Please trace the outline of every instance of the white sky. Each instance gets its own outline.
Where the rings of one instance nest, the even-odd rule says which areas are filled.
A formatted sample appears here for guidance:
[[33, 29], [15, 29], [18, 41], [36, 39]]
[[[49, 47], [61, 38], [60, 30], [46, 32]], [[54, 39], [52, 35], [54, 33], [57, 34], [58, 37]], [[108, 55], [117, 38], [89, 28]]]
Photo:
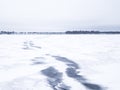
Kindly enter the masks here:
[[60, 28], [58, 29], [67, 28], [73, 28], [85, 25], [85, 26], [94, 25], [119, 25], [120, 23], [120, 0], [0, 0], [0, 21], [1, 27], [15, 28], [16, 30], [19, 29], [34, 29], [34, 27], [39, 30], [39, 28]]

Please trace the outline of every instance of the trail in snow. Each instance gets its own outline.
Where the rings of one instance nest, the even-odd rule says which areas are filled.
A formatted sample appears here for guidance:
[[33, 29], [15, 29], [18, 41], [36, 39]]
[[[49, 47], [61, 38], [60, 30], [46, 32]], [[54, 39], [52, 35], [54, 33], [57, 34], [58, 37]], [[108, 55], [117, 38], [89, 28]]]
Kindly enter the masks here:
[[[120, 36], [104, 36], [106, 35], [100, 36], [91, 36], [87, 35], [89, 36], [56, 36], [51, 36], [47, 38], [44, 38], [40, 39], [41, 36], [7, 36], [3, 37], [3, 35], [0, 39], [0, 42], [2, 42], [0, 45], [0, 90], [54, 90], [107, 90], [119, 90], [119, 82], [120, 82], [119, 78], [120, 72], [116, 69], [118, 69], [120, 65], [119, 58], [120, 48], [119, 44], [120, 44], [119, 40]], [[11, 39], [7, 42], [3, 42], [8, 39]]]

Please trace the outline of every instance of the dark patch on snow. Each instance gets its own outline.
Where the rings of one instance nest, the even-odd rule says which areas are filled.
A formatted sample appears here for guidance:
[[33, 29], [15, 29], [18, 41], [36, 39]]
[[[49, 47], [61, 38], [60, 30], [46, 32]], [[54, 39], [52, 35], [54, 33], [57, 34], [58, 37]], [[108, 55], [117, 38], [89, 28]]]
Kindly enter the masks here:
[[54, 78], [59, 79], [62, 77], [62, 73], [58, 72], [59, 71], [54, 68], [55, 67], [50, 67], [41, 71], [44, 75], [45, 75], [50, 78]]
[[59, 86], [60, 90], [70, 90], [71, 87], [64, 84], [62, 84]]
[[42, 57], [35, 57], [35, 58], [31, 60], [33, 61], [42, 61], [46, 58]]
[[80, 82], [85, 82], [87, 80], [81, 75], [77, 75], [79, 74], [75, 68], [72, 68], [70, 67], [66, 69], [66, 72], [67, 76], [75, 79]]
[[46, 64], [44, 62], [45, 58], [43, 57], [34, 57], [36, 58], [32, 59], [33, 63], [32, 65]]
[[32, 47], [40, 49], [42, 48], [40, 46], [36, 46], [32, 41], [29, 41], [28, 43], [30, 47]]
[[77, 69], [79, 69], [79, 65], [73, 61], [65, 57], [57, 56], [53, 56], [56, 60], [66, 63], [67, 66], [69, 66], [73, 67]]
[[33, 62], [32, 66], [33, 65], [45, 64], [42, 62]]
[[57, 70], [53, 67], [48, 67], [48, 68], [41, 71], [44, 75], [48, 77], [47, 80], [49, 84], [53, 89], [54, 90], [70, 90], [70, 87], [66, 85], [62, 82], [62, 73]]
[[96, 84], [89, 83], [88, 84], [87, 79], [85, 79], [82, 75], [78, 75], [78, 73], [76, 69], [74, 68], [69, 67], [69, 68], [66, 69], [66, 73], [68, 77], [73, 78], [83, 85], [87, 88], [91, 90], [102, 90], [104, 89], [100, 86]]
[[27, 42], [23, 42], [23, 49], [28, 50], [30, 50], [34, 48], [41, 49], [41, 47], [40, 46], [36, 46], [32, 41], [25, 41]]
[[102, 90], [104, 89], [100, 86], [95, 84], [87, 83], [82, 83], [85, 87], [90, 89], [91, 90]]
[[52, 90], [70, 90], [70, 86], [65, 85], [61, 80], [55, 79], [50, 79], [49, 77], [48, 81], [49, 85], [54, 89]]
[[31, 46], [35, 48], [41, 49], [43, 47], [35, 46]]

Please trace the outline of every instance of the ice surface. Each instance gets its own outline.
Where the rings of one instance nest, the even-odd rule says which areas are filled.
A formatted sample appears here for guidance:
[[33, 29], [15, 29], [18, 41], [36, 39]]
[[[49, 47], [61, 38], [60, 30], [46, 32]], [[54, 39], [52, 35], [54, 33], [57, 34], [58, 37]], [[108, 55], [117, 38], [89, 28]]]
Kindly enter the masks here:
[[0, 90], [119, 90], [120, 88], [120, 77], [119, 79], [120, 73], [119, 69], [120, 67], [120, 35], [35, 35], [1, 35], [0, 38]]

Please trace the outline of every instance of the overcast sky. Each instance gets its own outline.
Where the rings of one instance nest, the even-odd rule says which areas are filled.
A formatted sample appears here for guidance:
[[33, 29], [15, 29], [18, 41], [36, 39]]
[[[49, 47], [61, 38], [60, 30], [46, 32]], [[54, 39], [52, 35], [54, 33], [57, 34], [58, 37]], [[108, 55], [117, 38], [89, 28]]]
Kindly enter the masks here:
[[120, 25], [120, 0], [0, 0], [0, 26], [1, 28], [5, 28], [19, 30], [42, 30], [46, 29], [52, 30], [54, 27], [55, 29], [56, 30], [60, 30], [70, 28], [77, 28], [81, 26], [86, 26], [113, 25]]

